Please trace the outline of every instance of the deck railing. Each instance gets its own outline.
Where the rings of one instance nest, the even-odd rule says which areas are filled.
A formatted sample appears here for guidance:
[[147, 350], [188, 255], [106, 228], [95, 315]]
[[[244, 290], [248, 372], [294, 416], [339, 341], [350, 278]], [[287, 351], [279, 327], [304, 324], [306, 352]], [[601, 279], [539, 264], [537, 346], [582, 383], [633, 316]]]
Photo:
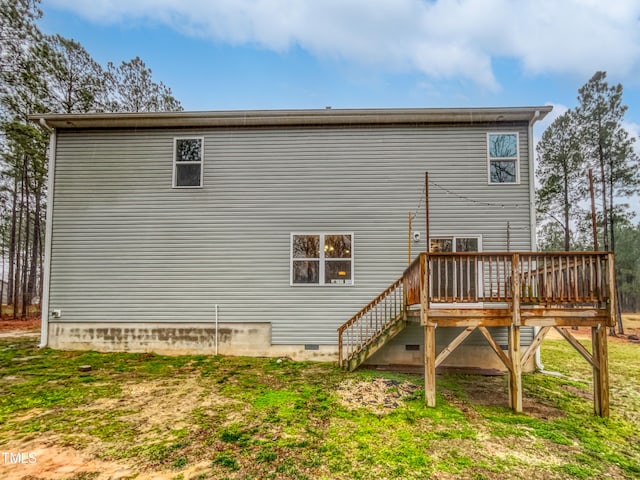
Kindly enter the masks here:
[[533, 252], [503, 253], [469, 252], [462, 253], [440, 252], [436, 253], [421, 253], [404, 273], [408, 305], [419, 305], [423, 279], [427, 282], [430, 304], [458, 304], [503, 303], [512, 302], [514, 289], [518, 287], [520, 302], [524, 304], [543, 305], [557, 305], [604, 304], [609, 301], [610, 267], [610, 254], [597, 252]]
[[[456, 318], [462, 318], [473, 309], [491, 310], [494, 317], [500, 311], [514, 311], [517, 319], [522, 309], [537, 310], [537, 306], [549, 309], [581, 309], [585, 313], [594, 308], [611, 310], [615, 300], [612, 293], [613, 265], [613, 254], [596, 252], [466, 252], [420, 253], [399, 278], [339, 328], [339, 360], [341, 365], [368, 349], [386, 333], [392, 331], [401, 319], [406, 319], [411, 306], [419, 305], [422, 313], [435, 306], [445, 307], [437, 313], [442, 314], [447, 308], [455, 311]], [[511, 322], [511, 315], [505, 320]]]
[[405, 297], [404, 280], [400, 278], [393, 283], [371, 302], [363, 308], [338, 329], [339, 343], [339, 362], [342, 367], [344, 361], [350, 358], [373, 342], [404, 314], [407, 303]]
[[528, 253], [519, 255], [519, 270], [521, 277], [521, 302], [536, 304], [600, 304], [605, 303], [609, 300], [608, 284], [613, 280], [609, 278], [609, 264], [608, 253], [576, 252], [574, 253]]

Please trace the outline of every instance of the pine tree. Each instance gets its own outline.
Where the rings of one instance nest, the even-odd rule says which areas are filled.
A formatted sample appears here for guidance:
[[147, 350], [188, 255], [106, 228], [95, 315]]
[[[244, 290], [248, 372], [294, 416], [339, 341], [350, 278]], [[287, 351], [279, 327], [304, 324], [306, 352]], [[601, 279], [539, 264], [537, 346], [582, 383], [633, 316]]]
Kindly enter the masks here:
[[[640, 177], [638, 157], [633, 152], [633, 140], [622, 125], [627, 106], [622, 103], [623, 88], [621, 84], [610, 86], [606, 80], [606, 72], [598, 71], [579, 91], [577, 112], [582, 131], [581, 141], [585, 158], [594, 165], [599, 173], [599, 196], [601, 201], [604, 249], [616, 252], [615, 232], [616, 234], [616, 223], [625, 212], [625, 205], [620, 200], [640, 191]], [[621, 316], [618, 311], [618, 331], [624, 333]], [[620, 285], [616, 282], [619, 291]]]
[[[138, 56], [116, 68], [110, 63], [106, 72], [78, 42], [58, 35], [43, 36], [35, 24], [42, 14], [38, 7], [40, 0], [0, 0], [0, 232], [3, 278], [6, 264], [8, 302], [13, 305], [13, 316], [27, 316], [29, 307], [35, 298], [42, 298], [42, 281], [44, 246], [44, 220], [46, 188], [48, 132], [30, 123], [29, 115], [52, 112], [63, 113], [84, 113], [102, 111], [129, 112], [183, 110], [179, 103], [164, 84], [153, 81], [151, 71]], [[0, 287], [0, 298], [5, 290], [3, 283]]]
[[581, 141], [584, 157], [597, 170], [603, 221], [603, 241], [605, 250], [615, 250], [615, 225], [616, 217], [614, 213], [617, 201], [640, 191], [640, 179], [638, 158], [633, 151], [633, 140], [622, 125], [627, 106], [622, 103], [623, 88], [621, 83], [610, 87], [606, 81], [606, 72], [598, 71], [579, 91], [579, 105], [576, 110], [581, 130]]
[[25, 52], [25, 48], [39, 39], [40, 33], [34, 22], [42, 16], [42, 12], [39, 7], [40, 0], [0, 0], [0, 73], [14, 72], [19, 68], [16, 60]]
[[47, 88], [48, 111], [63, 113], [86, 113], [104, 109], [100, 103], [105, 102], [106, 88], [103, 69], [78, 42], [58, 35], [46, 36], [38, 48], [38, 55], [42, 62]]
[[[563, 246], [565, 251], [571, 250], [572, 230], [572, 221], [580, 212], [580, 202], [584, 196], [584, 190], [580, 185], [584, 178], [584, 163], [579, 148], [578, 129], [574, 112], [569, 111], [556, 119], [545, 131], [537, 147], [537, 164], [536, 174], [541, 186], [537, 192], [537, 207], [539, 216], [546, 221], [554, 221], [563, 228]], [[561, 213], [561, 218], [557, 218], [556, 212]]]
[[110, 94], [110, 100], [106, 105], [107, 110], [115, 112], [142, 112], [165, 111], [183, 111], [179, 101], [174, 98], [170, 89], [161, 82], [157, 83], [152, 80], [152, 72], [138, 56], [128, 62], [123, 61], [117, 68], [110, 61], [107, 66], [107, 81]]

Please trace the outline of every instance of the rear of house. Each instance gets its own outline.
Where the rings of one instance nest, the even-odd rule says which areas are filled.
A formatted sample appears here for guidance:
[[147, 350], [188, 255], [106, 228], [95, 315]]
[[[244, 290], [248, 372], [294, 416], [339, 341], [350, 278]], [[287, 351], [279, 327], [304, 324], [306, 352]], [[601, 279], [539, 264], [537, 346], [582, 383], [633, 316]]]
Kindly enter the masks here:
[[[550, 107], [447, 109], [252, 111], [191, 113], [46, 115], [37, 119], [52, 131], [42, 341], [53, 348], [267, 356], [289, 356], [296, 359], [336, 360], [337, 356], [337, 328], [400, 276], [408, 263], [408, 250], [473, 251], [530, 251], [534, 249], [532, 125], [550, 111]], [[409, 326], [369, 360], [372, 364], [422, 364], [422, 333], [418, 324]], [[455, 366], [495, 367], [495, 356], [480, 336], [473, 333], [446, 363]], [[447, 344], [456, 329], [439, 331], [438, 343]], [[425, 206], [427, 190], [430, 238], [426, 238]], [[532, 331], [523, 329], [522, 343], [531, 343]], [[412, 213], [413, 234], [408, 234], [408, 213]], [[425, 171], [430, 181], [425, 189]]]

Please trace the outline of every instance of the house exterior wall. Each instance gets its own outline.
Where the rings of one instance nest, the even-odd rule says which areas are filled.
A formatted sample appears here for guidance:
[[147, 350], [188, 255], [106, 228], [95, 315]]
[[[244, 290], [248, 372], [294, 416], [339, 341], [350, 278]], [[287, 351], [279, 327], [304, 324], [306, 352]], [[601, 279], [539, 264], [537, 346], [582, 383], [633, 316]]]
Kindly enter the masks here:
[[[425, 249], [424, 174], [428, 170], [431, 236], [480, 236], [484, 251], [531, 250], [528, 122], [506, 124], [247, 128], [59, 130], [57, 136], [52, 225], [49, 311], [60, 310], [60, 318], [49, 317], [51, 341], [55, 342], [56, 326], [70, 325], [184, 324], [210, 329], [218, 306], [218, 321], [227, 324], [270, 323], [270, 343], [285, 352], [287, 345], [336, 346], [338, 327], [399, 276], [407, 265], [407, 211], [417, 211], [412, 227], [424, 233], [421, 242], [411, 245], [415, 253]], [[296, 233], [353, 233], [354, 286], [290, 286], [290, 235]], [[487, 178], [487, 132], [518, 132], [520, 184], [489, 185]], [[173, 138], [187, 136], [204, 137], [204, 188], [172, 189]], [[395, 342], [421, 343], [421, 332], [409, 329]], [[57, 341], [60, 348], [75, 346], [62, 338]]]

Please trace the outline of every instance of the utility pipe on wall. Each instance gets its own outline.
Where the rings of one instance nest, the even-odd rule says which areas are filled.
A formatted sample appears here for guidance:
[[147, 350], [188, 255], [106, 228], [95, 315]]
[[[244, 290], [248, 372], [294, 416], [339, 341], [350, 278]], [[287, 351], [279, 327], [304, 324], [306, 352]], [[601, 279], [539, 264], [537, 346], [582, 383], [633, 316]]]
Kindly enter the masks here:
[[216, 357], [218, 355], [219, 343], [219, 327], [218, 329], [219, 321], [218, 308], [218, 304], [216, 304], [215, 307], [215, 353]]

